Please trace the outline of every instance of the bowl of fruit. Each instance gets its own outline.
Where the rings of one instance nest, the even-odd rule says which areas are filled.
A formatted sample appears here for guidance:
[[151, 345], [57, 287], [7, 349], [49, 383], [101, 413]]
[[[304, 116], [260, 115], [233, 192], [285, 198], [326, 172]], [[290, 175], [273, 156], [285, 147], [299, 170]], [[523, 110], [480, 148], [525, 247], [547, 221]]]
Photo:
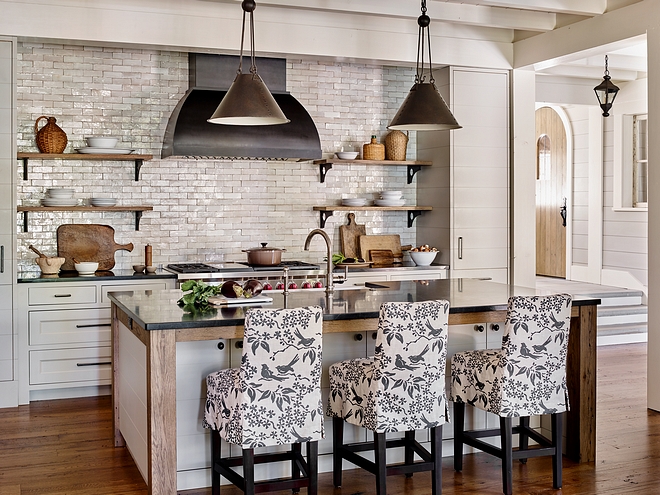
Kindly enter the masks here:
[[431, 247], [427, 244], [414, 248], [409, 251], [410, 256], [414, 263], [418, 266], [428, 266], [432, 264], [436, 257], [439, 252], [437, 248]]

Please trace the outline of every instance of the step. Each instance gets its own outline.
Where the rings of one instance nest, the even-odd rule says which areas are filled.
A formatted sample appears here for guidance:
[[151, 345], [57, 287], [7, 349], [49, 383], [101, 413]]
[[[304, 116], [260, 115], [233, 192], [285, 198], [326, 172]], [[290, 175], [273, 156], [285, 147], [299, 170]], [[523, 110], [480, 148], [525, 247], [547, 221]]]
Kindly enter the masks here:
[[599, 325], [646, 323], [648, 318], [648, 307], [645, 305], [629, 306], [607, 306], [599, 307], [597, 311], [597, 324]]
[[638, 323], [636, 324], [623, 324], [599, 325], [597, 329], [597, 346], [625, 344], [632, 343], [647, 342], [648, 334], [647, 325], [644, 323]]

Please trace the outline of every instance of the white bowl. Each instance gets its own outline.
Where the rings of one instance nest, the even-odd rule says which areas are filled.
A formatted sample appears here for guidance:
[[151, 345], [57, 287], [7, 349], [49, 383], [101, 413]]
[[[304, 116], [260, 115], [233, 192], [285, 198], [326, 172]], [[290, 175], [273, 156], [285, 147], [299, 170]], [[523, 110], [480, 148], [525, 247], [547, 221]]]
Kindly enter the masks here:
[[410, 256], [417, 266], [429, 266], [434, 261], [436, 257], [439, 253], [438, 251], [425, 252], [421, 251], [417, 252], [413, 251], [409, 251]]
[[97, 270], [99, 265], [98, 262], [79, 262], [74, 265], [77, 272], [82, 275], [86, 275], [93, 274]]
[[402, 191], [382, 191], [380, 194], [381, 198], [391, 200], [389, 199], [395, 200], [400, 199], [402, 195]]
[[47, 196], [51, 198], [72, 198], [76, 190], [69, 188], [49, 188], [46, 192]]
[[335, 153], [337, 157], [337, 158], [347, 160], [353, 160], [357, 158], [359, 153], [357, 152], [351, 152], [345, 151], [347, 152], [337, 152]]
[[86, 140], [88, 147], [97, 148], [114, 148], [118, 142], [118, 138], [102, 137], [87, 137]]

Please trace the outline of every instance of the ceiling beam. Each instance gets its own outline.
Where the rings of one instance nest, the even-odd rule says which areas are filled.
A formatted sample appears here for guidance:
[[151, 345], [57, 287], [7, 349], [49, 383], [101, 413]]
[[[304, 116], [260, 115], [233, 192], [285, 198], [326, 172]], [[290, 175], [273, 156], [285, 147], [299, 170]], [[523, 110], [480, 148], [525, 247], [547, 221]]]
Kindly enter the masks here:
[[531, 10], [560, 13], [592, 16], [603, 14], [607, 8], [607, 0], [438, 0], [441, 1], [470, 4], [495, 7], [503, 7], [513, 9]]

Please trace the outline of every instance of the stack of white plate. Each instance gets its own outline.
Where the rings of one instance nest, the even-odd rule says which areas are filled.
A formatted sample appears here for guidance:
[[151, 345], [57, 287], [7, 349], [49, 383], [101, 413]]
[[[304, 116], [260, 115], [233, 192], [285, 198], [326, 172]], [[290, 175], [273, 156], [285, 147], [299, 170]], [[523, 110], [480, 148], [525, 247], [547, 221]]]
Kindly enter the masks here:
[[375, 200], [375, 205], [384, 207], [401, 206], [405, 205], [405, 200], [401, 199], [402, 193], [401, 191], [382, 191], [380, 194], [380, 199]]
[[79, 148], [75, 148], [79, 153], [94, 154], [129, 154], [136, 150], [132, 149], [118, 148], [115, 147], [118, 141], [118, 138], [99, 136], [101, 137], [86, 137], [87, 147]]
[[356, 207], [365, 206], [366, 204], [366, 199], [364, 198], [346, 198], [342, 199], [342, 205], [345, 206], [349, 206]]
[[115, 206], [117, 202], [118, 201], [114, 198], [103, 198], [98, 197], [94, 198], [90, 198], [90, 204], [93, 206], [100, 207], [104, 207]]
[[76, 206], [78, 201], [74, 196], [75, 190], [68, 188], [49, 188], [46, 193], [46, 197], [41, 201], [43, 206]]

